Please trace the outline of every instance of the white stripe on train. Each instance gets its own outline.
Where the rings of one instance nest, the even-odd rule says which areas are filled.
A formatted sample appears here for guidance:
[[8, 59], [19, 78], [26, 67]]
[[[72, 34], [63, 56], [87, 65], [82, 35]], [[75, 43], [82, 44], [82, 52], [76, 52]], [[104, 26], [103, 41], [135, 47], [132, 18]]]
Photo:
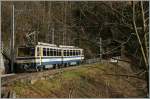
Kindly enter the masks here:
[[[54, 58], [50, 59], [52, 58], [48, 59], [41, 59], [41, 62], [46, 62], [59, 61], [66, 61], [77, 60], [81, 60], [85, 58], [83, 57], [79, 57], [65, 58], [66, 57], [62, 58], [58, 57], [60, 58]], [[17, 63], [27, 63], [36, 62], [36, 63], [40, 62], [40, 59], [35, 59], [27, 60], [29, 59], [25, 59], [23, 60], [18, 60]]]

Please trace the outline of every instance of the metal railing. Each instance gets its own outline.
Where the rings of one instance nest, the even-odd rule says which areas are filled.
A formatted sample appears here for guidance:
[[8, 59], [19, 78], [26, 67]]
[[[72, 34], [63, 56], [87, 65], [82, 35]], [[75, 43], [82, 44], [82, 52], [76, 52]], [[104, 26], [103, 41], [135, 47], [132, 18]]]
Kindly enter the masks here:
[[83, 64], [88, 64], [97, 63], [103, 61], [99, 58], [95, 58], [91, 59], [87, 59], [83, 61]]

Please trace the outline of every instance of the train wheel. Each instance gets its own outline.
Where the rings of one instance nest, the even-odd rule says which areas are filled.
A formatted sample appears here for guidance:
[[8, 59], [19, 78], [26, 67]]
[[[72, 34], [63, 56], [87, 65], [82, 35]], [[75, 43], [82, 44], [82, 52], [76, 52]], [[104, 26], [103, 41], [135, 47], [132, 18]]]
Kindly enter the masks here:
[[43, 71], [43, 67], [37, 67], [36, 70], [37, 72], [42, 71]]
[[43, 67], [40, 67], [40, 71], [43, 71]]
[[36, 72], [40, 71], [39, 70], [38, 66], [36, 69]]
[[77, 65], [80, 65], [80, 62], [77, 62]]
[[61, 65], [57, 64], [57, 67], [60, 68], [60, 66]]
[[43, 66], [42, 69], [45, 70], [46, 70], [45, 66]]
[[56, 69], [56, 67], [57, 66], [53, 65], [53, 69]]
[[66, 67], [69, 67], [69, 63], [68, 64], [67, 62]]
[[64, 63], [63, 66], [66, 67], [66, 63]]

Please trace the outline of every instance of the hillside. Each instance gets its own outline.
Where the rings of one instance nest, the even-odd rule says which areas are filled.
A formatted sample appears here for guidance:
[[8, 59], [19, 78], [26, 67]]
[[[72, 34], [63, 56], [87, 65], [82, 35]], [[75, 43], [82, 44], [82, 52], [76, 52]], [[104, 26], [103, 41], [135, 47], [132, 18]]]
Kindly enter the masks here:
[[126, 69], [119, 66], [108, 63], [104, 63], [106, 64], [98, 64], [84, 65], [80, 67], [77, 67], [77, 69], [70, 71], [66, 71], [52, 77], [50, 77], [46, 80], [39, 80], [33, 83], [22, 82], [18, 81], [16, 82], [12, 85], [10, 87], [11, 90], [16, 93], [16, 97], [21, 98], [26, 98], [28, 97], [33, 98], [37, 97], [46, 98], [48, 97], [63, 98], [71, 97], [76, 98], [88, 98], [93, 97], [97, 98], [99, 97], [104, 98], [109, 97], [107, 98], [118, 97], [145, 97], [146, 95], [146, 83], [144, 80], [134, 77], [123, 76], [124, 74], [131, 75], [133, 72], [132, 73], [126, 70]]

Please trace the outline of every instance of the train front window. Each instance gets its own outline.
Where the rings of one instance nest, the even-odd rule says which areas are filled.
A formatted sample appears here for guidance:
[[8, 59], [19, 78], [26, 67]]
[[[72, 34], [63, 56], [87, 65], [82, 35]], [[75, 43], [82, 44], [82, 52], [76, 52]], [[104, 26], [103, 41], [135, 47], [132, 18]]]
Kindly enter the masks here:
[[18, 48], [18, 56], [21, 57], [31, 56], [35, 56], [35, 48], [27, 47], [23, 48]]

